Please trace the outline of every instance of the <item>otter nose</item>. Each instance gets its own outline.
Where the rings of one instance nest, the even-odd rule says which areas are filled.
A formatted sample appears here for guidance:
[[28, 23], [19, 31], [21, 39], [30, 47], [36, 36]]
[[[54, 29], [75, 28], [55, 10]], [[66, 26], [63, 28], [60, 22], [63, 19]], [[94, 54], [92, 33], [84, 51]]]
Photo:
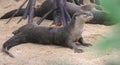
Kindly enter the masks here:
[[86, 16], [91, 16], [89, 17], [94, 18], [94, 15], [91, 13], [87, 13]]

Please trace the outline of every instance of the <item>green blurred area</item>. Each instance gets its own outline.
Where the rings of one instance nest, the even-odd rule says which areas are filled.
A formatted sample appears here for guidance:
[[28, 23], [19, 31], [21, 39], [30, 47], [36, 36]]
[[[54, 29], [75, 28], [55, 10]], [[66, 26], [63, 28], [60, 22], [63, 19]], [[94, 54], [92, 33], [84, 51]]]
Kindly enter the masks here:
[[110, 13], [110, 17], [112, 17], [111, 20], [113, 22], [117, 22], [117, 26], [113, 28], [114, 34], [113, 36], [109, 37], [109, 38], [102, 41], [100, 43], [98, 46], [99, 49], [104, 50], [108, 49], [109, 48], [115, 48], [120, 49], [120, 22], [119, 24], [120, 20], [120, 0], [101, 0], [101, 4], [103, 8], [104, 6], [104, 9]]
[[[117, 49], [118, 51], [116, 52], [120, 52], [119, 50], [120, 48], [120, 0], [100, 0], [101, 2], [102, 7], [104, 7], [104, 9], [110, 13], [111, 21], [115, 23], [116, 23], [116, 25], [113, 29], [112, 31], [115, 32], [109, 36], [108, 37], [110, 38], [105, 39], [102, 41], [100, 41], [100, 42], [97, 46], [98, 49], [102, 51], [109, 50], [113, 51], [113, 49]], [[111, 57], [111, 62], [109, 59], [109, 63], [108, 61], [105, 65], [120, 65], [120, 60], [117, 59], [120, 59], [120, 58], [116, 59], [113, 60]], [[119, 62], [116, 62], [117, 61]]]
[[106, 10], [111, 13], [112, 19], [111, 20], [115, 22], [120, 22], [120, 0], [101, 0], [101, 4], [105, 9]]

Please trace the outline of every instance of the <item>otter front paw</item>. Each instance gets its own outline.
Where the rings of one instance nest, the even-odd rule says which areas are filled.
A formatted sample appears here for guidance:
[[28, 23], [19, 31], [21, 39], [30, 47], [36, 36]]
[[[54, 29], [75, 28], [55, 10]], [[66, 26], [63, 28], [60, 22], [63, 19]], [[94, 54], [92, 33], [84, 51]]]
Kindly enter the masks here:
[[84, 51], [81, 49], [74, 49], [74, 53], [82, 53]]
[[93, 45], [89, 43], [83, 43], [82, 45], [88, 47]]

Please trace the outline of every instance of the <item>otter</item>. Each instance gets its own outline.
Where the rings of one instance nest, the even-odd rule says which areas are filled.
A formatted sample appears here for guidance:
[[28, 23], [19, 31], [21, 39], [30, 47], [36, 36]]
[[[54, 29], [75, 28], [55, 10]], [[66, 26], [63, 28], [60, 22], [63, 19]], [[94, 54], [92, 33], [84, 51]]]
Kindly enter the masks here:
[[[93, 13], [94, 17], [92, 20], [93, 21], [88, 21], [88, 23], [101, 24], [105, 24], [105, 21], [109, 21], [110, 18], [108, 18], [109, 15], [110, 14], [102, 10], [103, 9], [99, 6], [94, 4], [84, 5], [80, 6], [73, 3], [67, 2], [66, 1], [66, 6], [67, 10], [71, 17], [73, 16], [75, 12], [79, 10], [79, 9], [89, 11], [92, 13]], [[35, 9], [34, 14], [35, 12], [34, 17], [36, 16], [37, 17], [43, 17], [44, 15], [45, 14], [52, 9], [53, 9], [54, 4], [53, 6], [53, 0], [45, 0], [40, 7], [36, 8]], [[6, 19], [11, 17], [16, 11], [17, 10], [13, 10], [0, 17], [0, 19]], [[20, 10], [15, 16], [15, 17], [20, 16], [22, 16], [24, 13], [25, 9], [24, 8]], [[53, 20], [54, 19], [53, 12], [49, 14], [46, 18], [46, 19]]]
[[34, 23], [29, 23], [21, 27], [17, 30], [13, 32], [14, 36], [13, 36], [3, 44], [3, 48], [2, 46], [3, 52], [4, 52], [10, 56], [11, 57], [15, 57], [10, 53], [7, 51], [14, 46], [25, 43], [30, 43], [28, 42], [33, 43], [48, 44], [52, 44], [50, 43], [57, 45], [59, 45], [71, 48], [72, 49], [74, 49], [74, 52], [81, 53], [79, 52], [83, 52], [83, 50], [78, 48], [76, 44], [78, 42], [82, 45], [87, 46], [91, 46], [91, 44], [84, 42], [83, 38], [82, 37], [83, 28], [86, 21], [88, 21], [92, 19], [93, 18], [93, 14], [87, 11], [80, 10], [76, 12], [73, 16], [71, 21], [68, 25], [61, 27], [51, 27], [39, 26], [38, 24]]

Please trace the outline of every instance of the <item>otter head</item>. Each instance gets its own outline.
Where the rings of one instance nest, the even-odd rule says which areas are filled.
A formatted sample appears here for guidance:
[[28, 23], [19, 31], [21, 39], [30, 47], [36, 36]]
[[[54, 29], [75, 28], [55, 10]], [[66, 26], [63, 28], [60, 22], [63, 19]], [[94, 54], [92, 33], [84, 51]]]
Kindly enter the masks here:
[[93, 14], [92, 13], [88, 11], [80, 10], [81, 11], [77, 11], [74, 15], [75, 20], [77, 20], [80, 21], [78, 20], [85, 22], [89, 21], [93, 19]]

